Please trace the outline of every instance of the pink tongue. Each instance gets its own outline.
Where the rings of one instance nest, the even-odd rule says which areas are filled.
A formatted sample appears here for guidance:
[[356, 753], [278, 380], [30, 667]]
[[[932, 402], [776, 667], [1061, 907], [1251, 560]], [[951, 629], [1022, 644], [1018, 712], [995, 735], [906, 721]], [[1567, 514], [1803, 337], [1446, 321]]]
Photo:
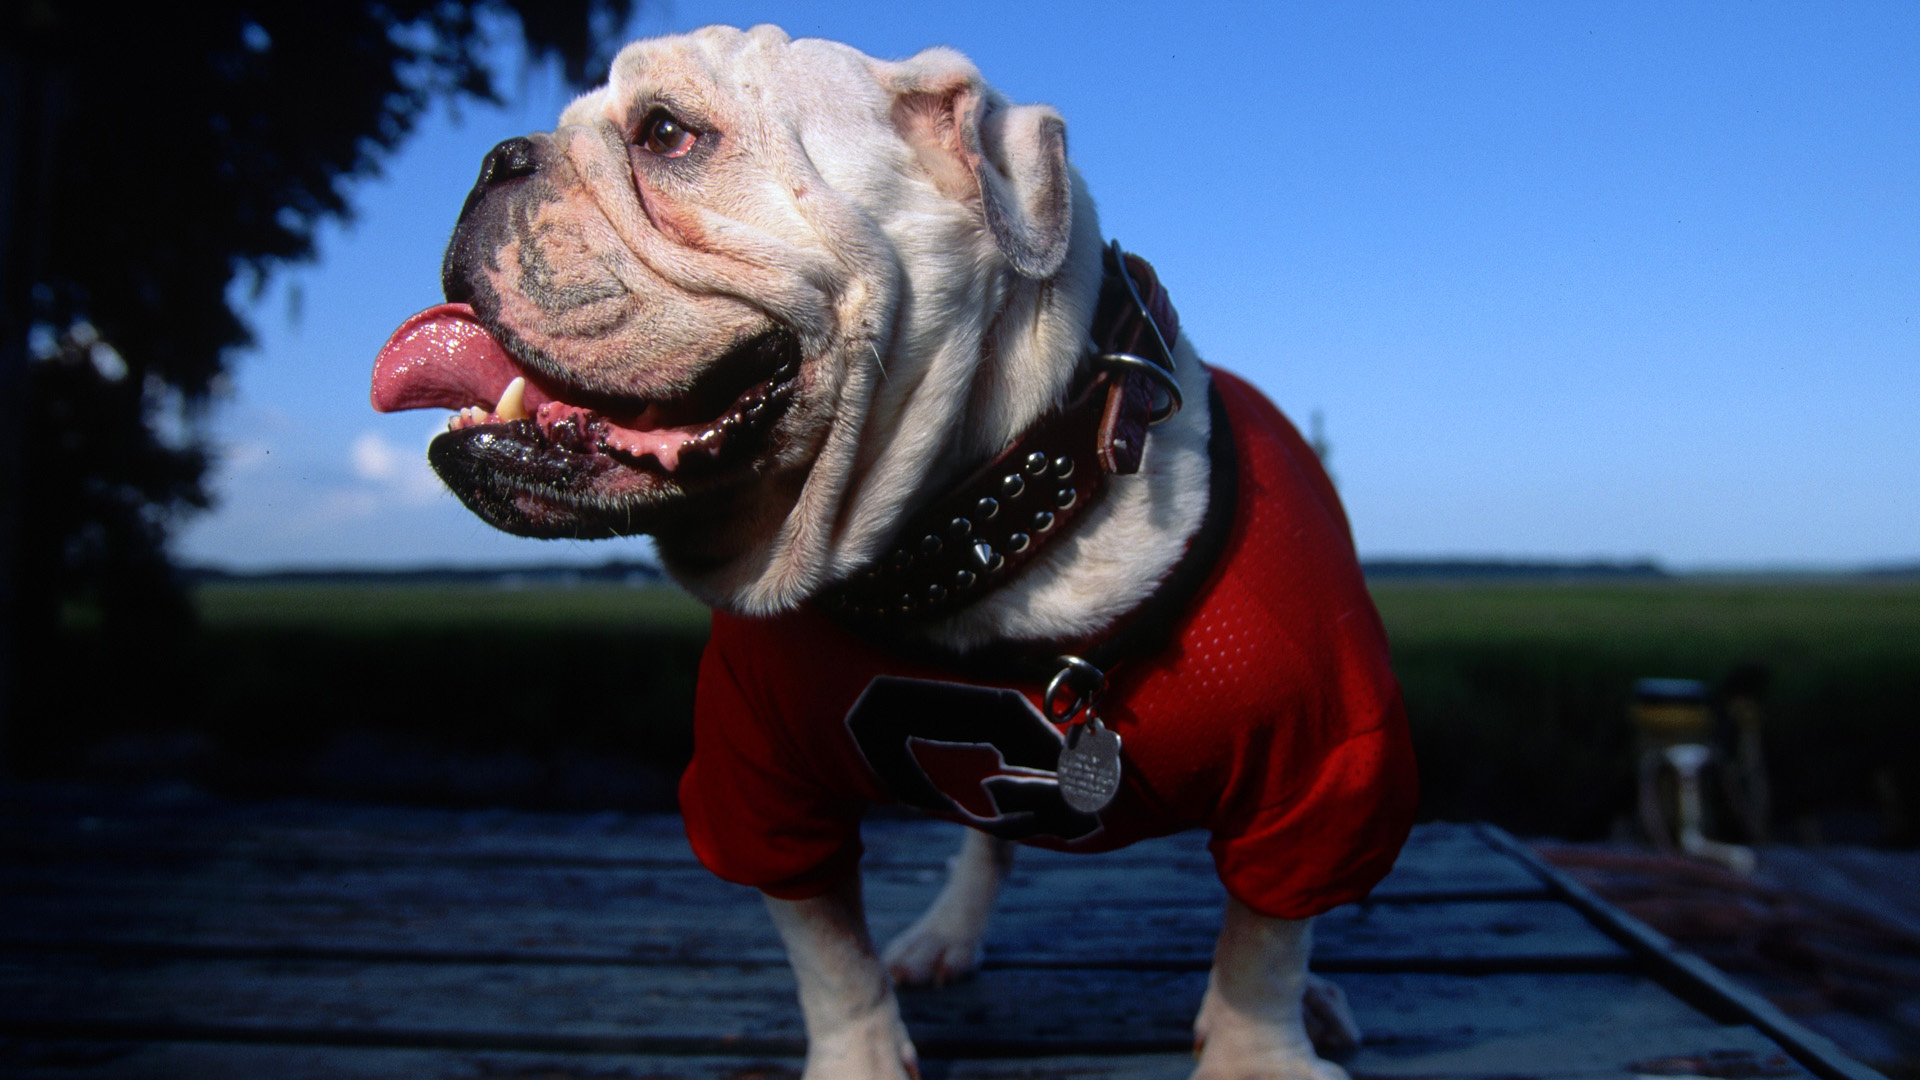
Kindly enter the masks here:
[[427, 408], [459, 409], [475, 405], [491, 408], [512, 378], [526, 374], [477, 320], [467, 304], [442, 304], [418, 313], [402, 324], [379, 352], [373, 373], [371, 399], [374, 410], [385, 412]]
[[[409, 318], [396, 330], [378, 354], [372, 378], [371, 402], [374, 410], [386, 412], [428, 408], [462, 409], [472, 405], [490, 410], [512, 379], [527, 374], [477, 321], [469, 305], [448, 303], [432, 307]], [[694, 435], [690, 429], [627, 428], [606, 420], [605, 445], [637, 457], [652, 456], [669, 472], [677, 468], [680, 450]], [[529, 379], [525, 389], [524, 407], [545, 428], [571, 416], [595, 417], [592, 411], [556, 401]]]

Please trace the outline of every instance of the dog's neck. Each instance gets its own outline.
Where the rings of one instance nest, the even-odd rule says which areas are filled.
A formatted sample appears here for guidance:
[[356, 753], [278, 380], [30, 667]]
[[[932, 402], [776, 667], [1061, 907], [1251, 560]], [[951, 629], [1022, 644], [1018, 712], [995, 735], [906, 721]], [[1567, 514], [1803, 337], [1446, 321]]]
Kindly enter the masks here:
[[1109, 477], [1131, 477], [1140, 470], [1150, 423], [1170, 418], [1182, 404], [1172, 344], [1179, 341], [1178, 316], [1149, 264], [1115, 245], [1106, 250], [1100, 294], [1089, 336], [1092, 345], [1066, 403], [1033, 421], [1001, 454], [920, 506], [901, 530], [896, 544], [849, 579], [820, 593], [815, 602], [857, 633], [898, 638], [900, 632], [939, 639], [960, 614], [1022, 579], [1024, 569], [1074, 532], [1076, 523], [1106, 495]]

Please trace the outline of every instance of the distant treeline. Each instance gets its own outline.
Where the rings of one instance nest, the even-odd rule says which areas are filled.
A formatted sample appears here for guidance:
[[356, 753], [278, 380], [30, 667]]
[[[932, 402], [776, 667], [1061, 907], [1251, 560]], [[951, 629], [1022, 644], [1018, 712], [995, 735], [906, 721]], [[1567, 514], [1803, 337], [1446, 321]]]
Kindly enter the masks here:
[[1522, 580], [1533, 581], [1609, 579], [1642, 580], [1666, 578], [1672, 575], [1652, 560], [1622, 561], [1595, 560], [1574, 562], [1543, 560], [1470, 559], [1386, 559], [1362, 561], [1362, 569], [1369, 580], [1428, 579], [1481, 580]]
[[[615, 584], [643, 586], [664, 582], [665, 576], [658, 564], [640, 560], [612, 560], [594, 566], [562, 563], [481, 567], [424, 566], [401, 568], [302, 568], [244, 572], [212, 567], [189, 568], [186, 572], [190, 584], [229, 583], [292, 584], [447, 584], [560, 585]], [[1370, 581], [1412, 581], [1423, 580], [1544, 582], [1567, 581], [1651, 581], [1699, 576], [1669, 571], [1653, 559], [1564, 561], [1532, 559], [1393, 558], [1362, 560], [1362, 570]], [[1849, 578], [1888, 579], [1920, 578], [1920, 562], [1864, 568], [1753, 574], [1757, 577], [1812, 578], [1843, 580]]]
[[185, 571], [189, 583], [196, 585], [227, 583], [368, 585], [379, 584], [410, 585], [516, 584], [541, 585], [592, 584], [656, 585], [665, 577], [657, 564], [635, 560], [612, 560], [598, 565], [548, 564], [481, 567], [426, 566], [397, 568], [296, 568], [243, 572], [214, 567], [194, 567]]

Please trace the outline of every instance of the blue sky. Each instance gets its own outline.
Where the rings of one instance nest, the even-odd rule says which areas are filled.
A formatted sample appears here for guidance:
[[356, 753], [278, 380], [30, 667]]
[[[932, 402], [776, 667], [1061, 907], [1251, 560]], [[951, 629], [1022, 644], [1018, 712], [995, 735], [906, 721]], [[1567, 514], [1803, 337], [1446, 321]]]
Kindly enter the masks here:
[[[1920, 560], [1920, 49], [1920, 4], [1541, 4], [681, 3], [644, 10], [632, 35], [765, 21], [895, 58], [938, 43], [962, 49], [1014, 100], [1053, 103], [1067, 119], [1071, 154], [1095, 193], [1106, 232], [1155, 263], [1204, 358], [1249, 376], [1304, 426], [1320, 411], [1363, 556], [1651, 557], [1681, 568], [1829, 567]], [[645, 542], [534, 542], [497, 535], [462, 510], [424, 467], [424, 445], [444, 416], [372, 414], [365, 398], [373, 353], [402, 318], [438, 300], [438, 255], [483, 152], [502, 137], [548, 126], [570, 95], [548, 71], [509, 74], [513, 107], [439, 110], [379, 177], [356, 188], [357, 220], [323, 233], [318, 262], [281, 273], [249, 312], [260, 346], [239, 359], [214, 427], [226, 449], [215, 482], [222, 507], [183, 530], [176, 548], [188, 561], [242, 567], [606, 560], [645, 554]]]

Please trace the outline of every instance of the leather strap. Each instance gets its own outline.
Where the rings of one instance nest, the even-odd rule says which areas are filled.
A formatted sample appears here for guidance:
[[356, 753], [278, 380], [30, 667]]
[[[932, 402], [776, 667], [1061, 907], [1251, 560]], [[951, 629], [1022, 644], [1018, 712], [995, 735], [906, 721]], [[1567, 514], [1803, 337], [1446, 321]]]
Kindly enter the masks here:
[[[985, 682], [1046, 685], [1048, 678], [1060, 669], [1062, 654], [1075, 654], [1108, 674], [1128, 660], [1155, 652], [1178, 632], [1185, 612], [1212, 574], [1230, 539], [1237, 512], [1238, 465], [1231, 422], [1217, 388], [1209, 384], [1210, 431], [1208, 449], [1210, 463], [1209, 502], [1202, 522], [1179, 562], [1148, 598], [1114, 625], [1087, 637], [1065, 640], [996, 642], [960, 654], [920, 637], [895, 633], [885, 636], [883, 646], [892, 653]], [[843, 618], [840, 622], [874, 640], [882, 627], [868, 623], [851, 623]]]

